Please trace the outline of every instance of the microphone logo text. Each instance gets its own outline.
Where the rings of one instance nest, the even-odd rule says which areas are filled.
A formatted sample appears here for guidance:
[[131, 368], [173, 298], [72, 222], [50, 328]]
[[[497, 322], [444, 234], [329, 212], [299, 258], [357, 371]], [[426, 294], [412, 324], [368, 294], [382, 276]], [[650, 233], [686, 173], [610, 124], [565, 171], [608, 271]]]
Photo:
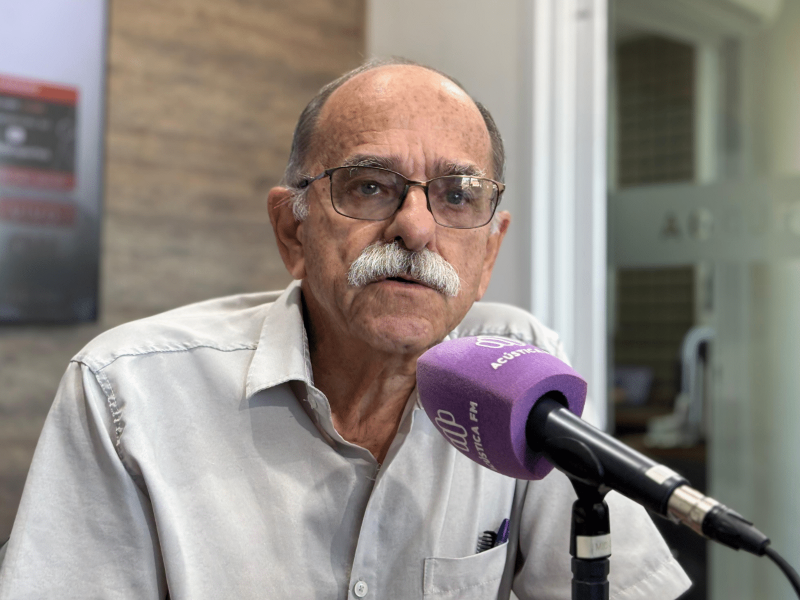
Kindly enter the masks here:
[[435, 422], [443, 434], [450, 442], [456, 448], [465, 453], [469, 453], [469, 448], [467, 442], [468, 431], [462, 425], [456, 423], [454, 415], [448, 411], [441, 409], [437, 411], [437, 416]]
[[534, 347], [526, 347], [518, 350], [508, 351], [494, 360], [491, 364], [492, 368], [496, 370], [509, 361], [517, 357], [528, 354], [534, 354], [543, 353], [547, 354], [545, 351]]
[[470, 453], [469, 441], [472, 440], [474, 447], [479, 459], [489, 468], [497, 472], [497, 470], [491, 462], [484, 449], [478, 425], [477, 408], [477, 402], [471, 401], [470, 406], [469, 419], [477, 423], [471, 427], [471, 435], [465, 427], [457, 423], [453, 414], [447, 410], [441, 409], [437, 411], [437, 416], [435, 422], [441, 432], [455, 448], [468, 456]]
[[545, 351], [522, 342], [503, 337], [495, 336], [477, 336], [475, 345], [482, 348], [492, 349], [513, 348], [517, 348], [512, 350], [508, 350], [498, 357], [494, 359], [491, 365], [494, 370], [496, 370], [509, 361], [522, 355], [528, 354], [547, 353]]
[[512, 346], [527, 346], [525, 343], [507, 338], [491, 336], [477, 336], [476, 346], [484, 348], [498, 349], [500, 348]]

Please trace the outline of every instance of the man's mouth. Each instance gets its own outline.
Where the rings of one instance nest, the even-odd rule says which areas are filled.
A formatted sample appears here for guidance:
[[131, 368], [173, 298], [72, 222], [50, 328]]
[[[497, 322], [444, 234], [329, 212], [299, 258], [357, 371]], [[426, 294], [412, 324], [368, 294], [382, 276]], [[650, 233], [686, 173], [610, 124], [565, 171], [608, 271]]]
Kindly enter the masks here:
[[394, 277], [388, 277], [382, 280], [389, 281], [393, 281], [402, 283], [410, 285], [420, 285], [426, 287], [431, 287], [417, 280], [404, 276], [396, 276]]

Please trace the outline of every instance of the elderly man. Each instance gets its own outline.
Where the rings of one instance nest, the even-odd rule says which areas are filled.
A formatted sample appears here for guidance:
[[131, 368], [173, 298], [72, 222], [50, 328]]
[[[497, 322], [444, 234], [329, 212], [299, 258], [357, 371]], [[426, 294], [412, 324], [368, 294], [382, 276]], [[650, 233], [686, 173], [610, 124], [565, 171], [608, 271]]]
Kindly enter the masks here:
[[[523, 311], [506, 306], [474, 304], [485, 292], [510, 215], [496, 211], [502, 192], [503, 147], [491, 117], [452, 80], [435, 71], [401, 61], [370, 63], [325, 87], [301, 115], [283, 185], [269, 192], [269, 212], [282, 258], [296, 282], [282, 293], [239, 296], [192, 305], [112, 330], [91, 343], [70, 363], [40, 441], [0, 575], [0, 598], [189, 598], [497, 598], [509, 572], [518, 598], [570, 598], [569, 509], [574, 496], [566, 478], [557, 473], [530, 485], [518, 512], [510, 513], [523, 485], [471, 462], [447, 444], [419, 407], [415, 390], [415, 363], [422, 352], [449, 337], [480, 334], [508, 335], [561, 354], [557, 338]], [[642, 509], [612, 493], [611, 597], [654, 600], [677, 597], [689, 584]], [[482, 531], [495, 531], [508, 518], [519, 523], [519, 538], [476, 552]]]

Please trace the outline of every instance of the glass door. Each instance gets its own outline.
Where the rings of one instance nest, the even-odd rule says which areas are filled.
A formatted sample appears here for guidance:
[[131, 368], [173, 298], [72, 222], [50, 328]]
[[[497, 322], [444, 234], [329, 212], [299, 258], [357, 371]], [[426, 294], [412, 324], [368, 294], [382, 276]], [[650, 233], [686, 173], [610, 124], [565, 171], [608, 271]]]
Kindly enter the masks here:
[[[610, 328], [614, 382], [613, 422], [619, 437], [688, 475], [693, 484], [755, 521], [792, 565], [800, 566], [800, 461], [800, 215], [800, 2], [773, 0], [618, 0], [611, 6], [611, 83], [609, 91], [609, 194]], [[705, 543], [665, 526], [665, 535], [696, 584], [689, 598], [793, 598], [789, 585], [770, 562]]]

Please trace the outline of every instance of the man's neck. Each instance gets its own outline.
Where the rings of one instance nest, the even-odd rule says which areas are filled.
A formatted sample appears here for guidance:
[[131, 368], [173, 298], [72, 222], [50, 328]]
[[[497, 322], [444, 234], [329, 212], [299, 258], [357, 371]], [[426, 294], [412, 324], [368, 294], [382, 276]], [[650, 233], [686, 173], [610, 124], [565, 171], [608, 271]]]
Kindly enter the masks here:
[[416, 384], [416, 355], [408, 355], [379, 352], [360, 341], [335, 339], [315, 331], [304, 305], [304, 319], [309, 340], [309, 346], [315, 387], [325, 394], [330, 404], [334, 426], [345, 440], [368, 449], [378, 462], [382, 463], [398, 429], [408, 400]]
[[416, 357], [402, 361], [398, 360], [387, 360], [372, 353], [354, 352], [352, 347], [344, 351], [339, 347], [328, 350], [317, 346], [310, 352], [315, 386], [325, 394], [330, 404], [334, 426], [341, 436], [348, 441], [368, 449], [379, 463], [383, 461], [400, 424], [404, 409], [416, 383], [415, 373]]

